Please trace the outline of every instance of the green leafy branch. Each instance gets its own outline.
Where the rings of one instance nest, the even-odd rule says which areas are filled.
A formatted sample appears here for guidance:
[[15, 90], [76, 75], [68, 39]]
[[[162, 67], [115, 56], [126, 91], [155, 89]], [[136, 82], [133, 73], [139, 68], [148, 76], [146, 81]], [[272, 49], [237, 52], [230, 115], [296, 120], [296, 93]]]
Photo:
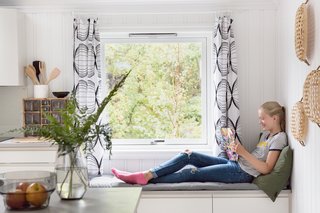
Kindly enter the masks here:
[[86, 108], [78, 109], [78, 105], [74, 93], [67, 102], [66, 107], [58, 112], [62, 122], [55, 116], [51, 114], [47, 114], [45, 115], [50, 124], [37, 127], [27, 127], [23, 129], [23, 132], [28, 133], [32, 133], [51, 141], [54, 144], [58, 144], [58, 152], [62, 155], [72, 152], [79, 148], [83, 145], [83, 150], [90, 150], [92, 146], [90, 144], [102, 138], [106, 143], [105, 148], [111, 152], [112, 146], [111, 139], [112, 135], [112, 131], [109, 124], [103, 124], [99, 119], [104, 109], [122, 86], [132, 70], [132, 69], [121, 77], [120, 81], [118, 82], [104, 99], [98, 107], [95, 113], [88, 115]]

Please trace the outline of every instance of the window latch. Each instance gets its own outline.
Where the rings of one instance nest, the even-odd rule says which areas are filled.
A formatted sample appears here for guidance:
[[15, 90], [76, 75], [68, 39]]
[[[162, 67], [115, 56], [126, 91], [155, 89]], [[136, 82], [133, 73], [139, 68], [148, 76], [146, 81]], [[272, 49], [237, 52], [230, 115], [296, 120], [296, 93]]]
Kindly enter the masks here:
[[163, 143], [166, 141], [163, 139], [157, 139], [150, 142], [153, 146], [154, 145], [158, 143]]
[[179, 35], [176, 33], [129, 33], [129, 37], [135, 37], [150, 38], [166, 37], [176, 37]]

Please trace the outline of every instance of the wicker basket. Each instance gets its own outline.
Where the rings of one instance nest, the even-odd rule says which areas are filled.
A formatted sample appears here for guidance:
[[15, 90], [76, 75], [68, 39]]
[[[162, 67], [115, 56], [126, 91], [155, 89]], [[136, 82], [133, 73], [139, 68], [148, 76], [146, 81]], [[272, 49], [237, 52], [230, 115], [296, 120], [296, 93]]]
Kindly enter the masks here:
[[307, 130], [308, 119], [307, 118], [304, 111], [303, 102], [301, 101], [299, 101], [293, 106], [291, 114], [290, 127], [291, 132], [294, 137], [301, 145], [305, 146], [305, 144], [304, 142]]
[[305, 62], [308, 66], [309, 64], [309, 63], [307, 59], [307, 42], [308, 44], [307, 27], [308, 23], [307, 10], [306, 5], [308, 1], [305, 1], [307, 2], [301, 4], [296, 13], [295, 26], [295, 48], [296, 54], [299, 60]]
[[320, 70], [320, 66], [315, 70], [311, 71], [308, 75], [304, 83], [303, 94], [303, 102], [304, 110], [306, 115], [311, 121], [317, 123], [319, 126], [320, 122]]

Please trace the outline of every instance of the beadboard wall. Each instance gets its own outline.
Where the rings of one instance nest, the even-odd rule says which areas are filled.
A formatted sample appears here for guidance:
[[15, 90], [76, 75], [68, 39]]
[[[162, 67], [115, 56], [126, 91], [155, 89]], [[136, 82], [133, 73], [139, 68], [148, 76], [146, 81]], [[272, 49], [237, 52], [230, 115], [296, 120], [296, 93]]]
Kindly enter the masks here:
[[[310, 0], [307, 5], [308, 11], [309, 26], [308, 35], [308, 55], [310, 67], [298, 60], [295, 54], [294, 39], [294, 30], [295, 14], [297, 9], [303, 1], [297, 0], [282, 0], [278, 12], [278, 34], [277, 38], [278, 42], [277, 46], [279, 55], [277, 80], [277, 91], [279, 99], [283, 101], [288, 110], [287, 115], [291, 115], [291, 110], [294, 104], [301, 99], [304, 81], [309, 72], [317, 68], [320, 64], [320, 19], [318, 15], [320, 11], [320, 1], [316, 0]], [[300, 213], [305, 212], [312, 213], [316, 213], [320, 212], [320, 207], [319, 203], [320, 197], [320, 184], [319, 180], [320, 176], [320, 154], [319, 156], [320, 145], [319, 141], [320, 135], [320, 129], [316, 124], [309, 121], [305, 147], [303, 147], [295, 140], [290, 132], [288, 132], [290, 143], [294, 150], [294, 163], [292, 181], [292, 213]]]
[[[220, 14], [226, 13], [231, 14], [234, 20], [234, 28], [238, 50], [239, 86], [241, 110], [241, 120], [243, 137], [246, 147], [251, 150], [256, 142], [259, 131], [257, 112], [259, 105], [265, 101], [276, 99], [275, 77], [276, 79], [276, 42], [276, 33], [275, 29], [276, 17], [276, 9], [238, 9], [234, 11], [228, 10]], [[51, 71], [55, 66], [61, 69], [62, 75], [52, 82], [50, 86], [51, 91], [64, 90], [71, 90], [73, 81], [72, 60], [72, 50], [73, 46], [72, 42], [73, 16], [94, 16], [89, 14], [75, 13], [68, 11], [40, 12], [35, 10], [29, 11], [22, 11], [25, 13], [27, 57], [27, 61], [30, 63], [34, 60], [42, 60], [46, 62], [48, 71]], [[198, 30], [203, 31], [212, 30], [215, 17], [219, 14], [215, 12], [193, 13], [180, 12], [176, 14], [171, 11], [170, 14], [163, 13], [152, 14], [148, 13], [138, 14], [98, 14], [101, 31], [109, 32], [116, 31], [151, 31]], [[118, 156], [114, 151], [113, 160], [106, 160], [105, 167], [106, 171], [110, 171], [110, 167], [115, 166], [120, 169], [133, 170], [147, 169], [160, 162], [169, 158], [165, 153], [159, 154], [152, 159], [145, 160], [138, 157], [144, 155], [137, 155], [136, 159], [125, 160], [125, 155]], [[27, 96], [32, 97], [32, 86], [30, 81], [28, 81], [27, 90]], [[8, 100], [10, 93], [2, 93], [0, 88], [1, 99]], [[4, 119], [0, 118], [0, 127], [5, 125], [9, 118]], [[12, 114], [17, 113], [9, 108], [3, 109], [2, 112], [8, 111]], [[22, 116], [21, 110], [16, 116]], [[8, 89], [14, 92], [17, 88]]]
[[[25, 13], [25, 25], [27, 30], [26, 35], [26, 41], [27, 53], [26, 57], [29, 64], [30, 63], [35, 60], [46, 61], [47, 77], [51, 71], [57, 66], [61, 71], [61, 74], [49, 84], [50, 91], [71, 91], [73, 84], [73, 17], [71, 13]], [[28, 78], [28, 95], [32, 97], [33, 93], [32, 82]], [[51, 92], [49, 96], [53, 97]]]

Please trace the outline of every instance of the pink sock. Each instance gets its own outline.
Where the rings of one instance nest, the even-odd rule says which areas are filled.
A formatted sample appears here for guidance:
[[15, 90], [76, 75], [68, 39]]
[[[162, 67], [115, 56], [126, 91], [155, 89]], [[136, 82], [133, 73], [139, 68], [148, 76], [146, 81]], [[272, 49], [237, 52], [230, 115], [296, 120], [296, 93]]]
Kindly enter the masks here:
[[132, 174], [130, 172], [118, 170], [114, 168], [111, 169], [111, 170], [114, 175], [118, 178], [119, 178], [119, 174], [125, 175], [126, 174]]
[[113, 168], [112, 171], [113, 174], [119, 179], [127, 183], [135, 184], [146, 185], [148, 182], [144, 176], [143, 172], [132, 173], [116, 170], [118, 169]]

